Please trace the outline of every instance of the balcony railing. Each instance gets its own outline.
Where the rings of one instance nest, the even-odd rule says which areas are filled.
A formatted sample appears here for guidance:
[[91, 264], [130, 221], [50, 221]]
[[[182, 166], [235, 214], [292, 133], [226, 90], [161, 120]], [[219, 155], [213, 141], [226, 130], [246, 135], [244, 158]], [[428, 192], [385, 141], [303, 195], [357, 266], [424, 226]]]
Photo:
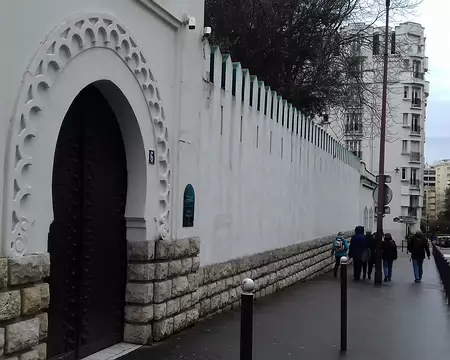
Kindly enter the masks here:
[[421, 133], [421, 127], [419, 126], [412, 126], [410, 130], [410, 134], [413, 135], [420, 135]]
[[363, 129], [362, 128], [362, 123], [357, 123], [355, 124], [346, 124], [345, 127], [345, 133], [348, 134], [362, 134]]
[[421, 181], [417, 179], [410, 179], [410, 188], [415, 189], [420, 189], [420, 187]]
[[410, 162], [420, 162], [421, 160], [421, 156], [420, 152], [411, 152], [410, 155]]
[[422, 105], [421, 100], [420, 98], [413, 98], [411, 103], [411, 107], [414, 108], [421, 108]]
[[418, 209], [417, 207], [409, 207], [408, 210], [408, 216], [417, 217]]

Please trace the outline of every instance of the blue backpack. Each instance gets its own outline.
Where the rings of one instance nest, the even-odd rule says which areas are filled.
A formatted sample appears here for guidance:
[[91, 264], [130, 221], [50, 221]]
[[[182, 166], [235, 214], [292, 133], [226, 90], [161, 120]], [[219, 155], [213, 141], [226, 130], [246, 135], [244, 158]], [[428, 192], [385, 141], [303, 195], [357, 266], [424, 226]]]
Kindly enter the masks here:
[[337, 237], [334, 242], [333, 248], [335, 253], [341, 253], [345, 251], [345, 240], [341, 237]]

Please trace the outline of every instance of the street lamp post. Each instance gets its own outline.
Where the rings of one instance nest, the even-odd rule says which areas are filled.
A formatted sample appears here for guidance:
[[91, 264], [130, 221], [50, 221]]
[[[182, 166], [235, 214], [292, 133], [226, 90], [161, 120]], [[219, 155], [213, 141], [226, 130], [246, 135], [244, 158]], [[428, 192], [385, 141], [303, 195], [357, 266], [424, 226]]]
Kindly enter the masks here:
[[387, 104], [387, 91], [388, 69], [388, 60], [389, 18], [390, 0], [386, 0], [386, 19], [384, 52], [383, 67], [382, 105], [381, 113], [380, 136], [379, 172], [379, 181], [378, 188], [379, 186], [377, 209], [376, 255], [374, 285], [382, 285], [382, 271], [381, 256], [382, 248], [383, 226], [383, 220], [385, 201], [385, 174], [384, 176], [385, 160], [386, 122]]

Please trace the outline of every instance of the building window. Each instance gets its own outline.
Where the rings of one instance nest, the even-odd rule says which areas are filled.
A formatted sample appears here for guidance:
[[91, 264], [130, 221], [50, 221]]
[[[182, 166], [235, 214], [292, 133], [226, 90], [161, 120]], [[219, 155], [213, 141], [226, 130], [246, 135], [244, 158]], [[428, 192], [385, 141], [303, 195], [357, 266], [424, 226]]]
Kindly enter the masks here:
[[400, 170], [402, 171], [401, 174], [401, 178], [402, 180], [406, 180], [407, 178], [407, 168], [404, 167]]
[[404, 59], [403, 62], [403, 70], [405, 71], [409, 71], [410, 69], [410, 60], [408, 59]]
[[407, 152], [408, 148], [408, 141], [406, 140], [402, 140], [402, 152], [403, 154], [407, 154], [408, 150]]
[[362, 133], [362, 113], [357, 111], [349, 113], [348, 113], [346, 118], [345, 131], [347, 133], [349, 132], [353, 132]]
[[404, 86], [404, 99], [408, 99], [409, 97], [409, 88], [408, 86]]
[[391, 54], [395, 54], [396, 52], [396, 34], [394, 30], [391, 34]]
[[413, 87], [412, 90], [412, 106], [415, 107], [421, 107], [421, 88], [417, 87]]
[[411, 132], [418, 133], [420, 133], [420, 115], [418, 114], [412, 114], [411, 127]]
[[418, 174], [418, 169], [415, 168], [411, 168], [411, 172], [410, 176], [411, 184], [415, 184], [417, 182]]
[[374, 33], [376, 34], [373, 34], [373, 55], [379, 55], [380, 53], [380, 35], [378, 33]]
[[417, 60], [414, 60], [413, 63], [413, 77], [416, 78], [423, 79], [423, 74], [421, 70], [421, 61]]
[[409, 114], [407, 113], [403, 113], [403, 126], [409, 126]]

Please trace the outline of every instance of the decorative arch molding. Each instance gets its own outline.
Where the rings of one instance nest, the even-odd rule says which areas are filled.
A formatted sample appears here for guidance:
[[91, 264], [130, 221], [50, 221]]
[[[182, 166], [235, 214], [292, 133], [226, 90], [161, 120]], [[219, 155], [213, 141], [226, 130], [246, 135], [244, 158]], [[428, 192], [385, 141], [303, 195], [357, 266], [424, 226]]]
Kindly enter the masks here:
[[51, 90], [58, 73], [62, 72], [67, 64], [84, 51], [94, 48], [104, 48], [109, 49], [119, 56], [134, 75], [146, 100], [150, 117], [153, 122], [153, 129], [156, 141], [156, 162], [160, 186], [159, 201], [159, 218], [157, 222], [158, 237], [168, 239], [170, 235], [169, 220], [170, 209], [171, 175], [168, 131], [158, 85], [141, 48], [126, 28], [110, 15], [102, 14], [81, 14], [65, 21], [52, 31], [40, 45], [24, 76], [21, 89], [18, 96], [14, 115], [10, 124], [5, 164], [6, 174], [4, 190], [3, 256], [20, 256], [26, 253], [30, 226], [33, 220], [26, 212], [26, 204], [33, 201], [33, 185], [26, 176], [33, 163], [33, 155], [30, 151], [34, 139], [39, 136], [39, 123], [34, 119], [38, 114], [45, 119], [45, 93]]

